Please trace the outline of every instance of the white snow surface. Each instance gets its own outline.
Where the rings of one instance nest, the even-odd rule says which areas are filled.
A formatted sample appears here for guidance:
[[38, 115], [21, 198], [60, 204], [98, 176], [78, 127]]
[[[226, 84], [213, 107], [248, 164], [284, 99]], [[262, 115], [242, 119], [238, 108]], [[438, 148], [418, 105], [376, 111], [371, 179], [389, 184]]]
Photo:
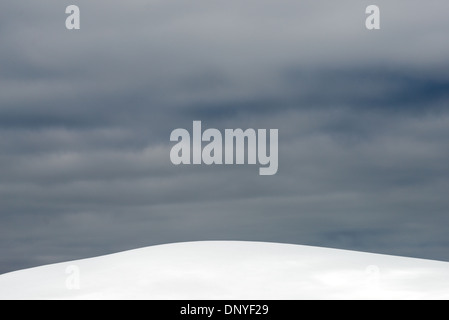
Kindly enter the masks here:
[[443, 262], [307, 246], [256, 242], [214, 241], [210, 242], [193, 242], [154, 246], [93, 258], [49, 265], [0, 275], [0, 299], [163, 299], [207, 300], [218, 299], [250, 300], [307, 299], [449, 299], [449, 263]]

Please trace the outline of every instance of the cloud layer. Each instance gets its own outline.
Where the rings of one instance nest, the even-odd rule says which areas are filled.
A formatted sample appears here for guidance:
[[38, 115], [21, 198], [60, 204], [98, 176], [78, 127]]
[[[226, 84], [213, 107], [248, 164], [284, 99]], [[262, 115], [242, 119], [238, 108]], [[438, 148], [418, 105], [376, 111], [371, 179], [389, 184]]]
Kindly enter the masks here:
[[[130, 1], [125, 3], [79, 1], [57, 4], [52, 1], [5, 1], [0, 4], [0, 257], [0, 273], [35, 265], [80, 258], [154, 244], [193, 240], [247, 240], [297, 243], [445, 260], [449, 260], [448, 242], [449, 136], [449, 45], [446, 38], [449, 22], [445, 15], [449, 6], [445, 1], [377, 2], [381, 9], [381, 31], [367, 31], [364, 25], [366, 2], [340, 1], [334, 4], [317, 1]], [[191, 128], [193, 120], [201, 120], [206, 128], [279, 128], [279, 173], [272, 177], [260, 177], [256, 166], [173, 166], [170, 161], [170, 132], [176, 128]], [[81, 10], [81, 31], [65, 30], [65, 6], [77, 3]]]

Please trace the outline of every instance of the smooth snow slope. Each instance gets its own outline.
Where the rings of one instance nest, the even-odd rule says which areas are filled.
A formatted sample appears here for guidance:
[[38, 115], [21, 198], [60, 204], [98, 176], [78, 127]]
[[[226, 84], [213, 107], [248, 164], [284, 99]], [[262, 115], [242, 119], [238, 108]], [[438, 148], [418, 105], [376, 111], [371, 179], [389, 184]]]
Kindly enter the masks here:
[[294, 245], [248, 242], [192, 242], [150, 247], [94, 258], [51, 265], [0, 275], [0, 299], [278, 299], [449, 299], [449, 263], [341, 250]]

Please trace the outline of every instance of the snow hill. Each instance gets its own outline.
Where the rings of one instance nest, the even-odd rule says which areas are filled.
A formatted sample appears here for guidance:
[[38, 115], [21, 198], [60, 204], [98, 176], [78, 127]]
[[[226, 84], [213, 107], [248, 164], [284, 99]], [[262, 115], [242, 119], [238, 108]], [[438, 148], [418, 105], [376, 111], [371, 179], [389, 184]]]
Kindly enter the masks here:
[[44, 266], [0, 275], [0, 299], [184, 299], [188, 300], [205, 299], [402, 299], [449, 299], [449, 263], [332, 249], [294, 245], [250, 242], [192, 242], [148, 247], [99, 257]]

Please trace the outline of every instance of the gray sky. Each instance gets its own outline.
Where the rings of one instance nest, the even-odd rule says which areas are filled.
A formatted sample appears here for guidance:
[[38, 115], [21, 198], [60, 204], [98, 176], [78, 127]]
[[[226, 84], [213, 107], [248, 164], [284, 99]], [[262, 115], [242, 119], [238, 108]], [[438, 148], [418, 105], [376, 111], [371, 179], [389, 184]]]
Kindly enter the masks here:
[[[5, 1], [0, 6], [0, 273], [38, 265], [99, 255], [155, 244], [197, 240], [242, 240], [284, 242], [392, 254], [449, 261], [449, 147], [449, 41], [448, 1], [375, 1], [381, 9], [381, 31], [368, 31], [365, 27], [365, 8], [372, 3], [367, 1], [301, 1], [269, 0], [85, 1]], [[173, 166], [170, 161], [170, 132], [177, 128], [191, 129], [193, 120], [201, 120], [204, 128], [242, 128], [279, 129], [279, 172], [274, 176], [258, 176], [258, 166]], [[72, 3], [81, 8], [81, 30], [70, 31], [65, 28], [65, 8]]]

